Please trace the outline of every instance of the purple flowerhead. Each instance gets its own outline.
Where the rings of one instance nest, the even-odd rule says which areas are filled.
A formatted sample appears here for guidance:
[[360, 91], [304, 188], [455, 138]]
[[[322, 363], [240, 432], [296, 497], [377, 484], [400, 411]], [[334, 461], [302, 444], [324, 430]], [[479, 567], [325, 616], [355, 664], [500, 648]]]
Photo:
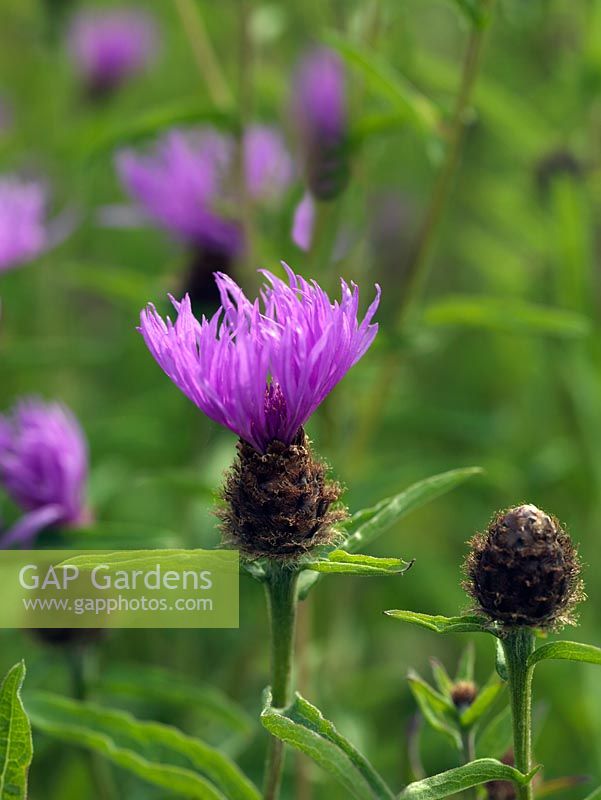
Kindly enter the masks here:
[[44, 188], [39, 182], [22, 180], [12, 177], [0, 178], [0, 272], [6, 271], [32, 260], [50, 245], [50, 238], [46, 221], [46, 193]]
[[55, 525], [70, 526], [84, 523], [89, 519], [85, 503], [85, 495], [88, 467], [88, 454], [85, 436], [73, 414], [60, 403], [45, 403], [36, 399], [26, 399], [19, 402], [8, 416], [0, 417], [0, 482], [10, 497], [23, 510], [24, 515], [17, 524], [0, 538], [0, 546], [5, 547], [15, 544], [27, 545], [42, 528]]
[[244, 157], [246, 182], [249, 195], [255, 199], [268, 201], [277, 200], [289, 186], [294, 176], [294, 166], [281, 133], [275, 128], [263, 125], [253, 125], [248, 128], [244, 135]]
[[81, 73], [85, 84], [89, 92], [94, 95], [101, 95], [111, 91], [135, 74], [143, 70], [151, 61], [156, 53], [158, 41], [154, 22], [146, 12], [136, 9], [119, 9], [113, 10], [95, 9], [81, 11], [73, 20], [69, 33], [69, 47], [73, 61]]
[[374, 340], [378, 326], [371, 323], [379, 302], [380, 289], [362, 321], [358, 319], [359, 290], [341, 279], [341, 300], [333, 302], [315, 281], [307, 282], [285, 265], [288, 283], [267, 271], [262, 271], [266, 281], [257, 299], [252, 303], [232, 279], [220, 272], [215, 275], [223, 306], [209, 319], [198, 320], [193, 316], [188, 296], [180, 302], [171, 299], [178, 314], [176, 321], [163, 320], [152, 305], [142, 311], [140, 331], [155, 360], [184, 394], [212, 419], [232, 431], [259, 452], [264, 452], [272, 440], [290, 444], [306, 421], [348, 371], [363, 355]]
[[227, 171], [232, 160], [233, 143], [229, 138], [211, 129], [202, 129], [194, 131], [172, 130], [159, 140], [153, 150], [147, 154], [128, 149], [118, 153], [116, 161], [117, 171], [126, 191], [136, 202], [145, 216], [168, 231], [176, 238], [193, 247], [221, 251], [231, 256], [241, 250], [242, 240], [239, 224], [222, 214], [216, 207], [225, 190]]
[[344, 66], [339, 56], [329, 49], [321, 48], [311, 52], [304, 57], [297, 70], [293, 87], [293, 107], [296, 125], [300, 134], [306, 177], [310, 189], [316, 198], [324, 200], [334, 199], [345, 187], [349, 176], [348, 153], [348, 135], [349, 129]]

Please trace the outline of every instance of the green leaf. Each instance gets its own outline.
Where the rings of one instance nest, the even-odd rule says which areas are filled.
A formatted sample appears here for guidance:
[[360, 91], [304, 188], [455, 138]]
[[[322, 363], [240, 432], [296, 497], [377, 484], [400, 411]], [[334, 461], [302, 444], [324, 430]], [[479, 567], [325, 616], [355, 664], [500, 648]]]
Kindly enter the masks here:
[[204, 717], [220, 723], [228, 728], [246, 735], [252, 731], [253, 725], [249, 717], [243, 709], [215, 687], [198, 685], [177, 674], [161, 668], [148, 666], [143, 664], [128, 665], [116, 664], [104, 669], [96, 685], [101, 691], [121, 695], [149, 698], [169, 705], [194, 708]]
[[558, 641], [545, 644], [535, 650], [530, 656], [528, 660], [528, 666], [533, 667], [541, 661], [548, 659], [567, 660], [597, 664], [601, 664], [601, 648], [592, 645], [566, 641]]
[[446, 697], [450, 699], [454, 684], [454, 683], [443, 664], [434, 658], [430, 658], [430, 662], [433, 675], [440, 692]]
[[407, 123], [411, 124], [420, 131], [431, 135], [438, 133], [441, 123], [441, 114], [436, 105], [401, 75], [389, 64], [385, 62], [375, 53], [350, 41], [338, 34], [331, 32], [325, 38], [327, 43], [339, 52], [351, 68], [355, 69], [361, 74], [370, 90], [387, 100], [399, 115], [403, 115]]
[[259, 800], [260, 796], [257, 790], [229, 758], [196, 738], [189, 737], [175, 728], [157, 723], [139, 721], [128, 713], [74, 700], [43, 692], [36, 692], [26, 696], [26, 706], [34, 727], [63, 742], [85, 747], [100, 754], [143, 779], [172, 793], [199, 800]]
[[327, 574], [351, 574], [367, 576], [398, 575], [403, 574], [412, 566], [413, 562], [409, 562], [396, 558], [383, 558], [360, 554], [352, 554], [340, 549], [332, 550], [325, 558], [302, 562], [301, 568]]
[[496, 652], [495, 655], [495, 665], [497, 673], [503, 681], [509, 681], [509, 675], [506, 660], [505, 652], [501, 642], [498, 638], [495, 643]]
[[561, 338], [583, 338], [591, 332], [591, 323], [587, 318], [574, 312], [527, 303], [515, 298], [502, 299], [488, 296], [457, 295], [444, 298], [426, 308], [424, 319], [428, 324], [438, 326], [447, 325], [481, 329], [497, 332], [555, 336]]
[[478, 756], [500, 758], [505, 755], [510, 748], [512, 743], [512, 726], [511, 711], [508, 705], [496, 716], [492, 719], [482, 731], [476, 742], [476, 752]]
[[494, 759], [485, 758], [474, 761], [468, 764], [410, 784], [399, 794], [399, 800], [436, 800], [456, 794], [464, 790], [492, 780], [502, 780], [511, 781], [519, 785], [527, 785], [538, 770], [538, 767], [527, 775]]
[[420, 676], [414, 673], [409, 673], [408, 680], [410, 689], [424, 718], [433, 729], [449, 738], [459, 751], [462, 747], [462, 741], [460, 732], [454, 724], [454, 720], [456, 716], [456, 710], [453, 703], [426, 683]]
[[462, 652], [457, 667], [456, 676], [455, 678], [456, 682], [463, 681], [474, 681], [475, 671], [475, 659], [476, 657], [474, 643], [470, 640]]
[[585, 799], [586, 800], [601, 800], [601, 787], [598, 787], [598, 788], [588, 795]]
[[4, 679], [0, 688], [0, 800], [24, 800], [27, 796], [27, 776], [33, 753], [30, 723], [23, 706], [20, 693], [26, 671], [24, 662], [21, 661], [10, 669]]
[[342, 549], [353, 552], [374, 540], [407, 514], [450, 491], [471, 477], [483, 473], [480, 467], [469, 467], [449, 471], [429, 477], [414, 484], [395, 496], [384, 499], [371, 508], [361, 510], [353, 515], [347, 527], [351, 532], [341, 546]]
[[472, 704], [464, 710], [460, 717], [461, 724], [465, 727], [470, 727], [480, 720], [485, 713], [490, 709], [500, 693], [504, 688], [504, 684], [499, 678], [495, 672], [490, 678], [488, 682], [481, 688]]
[[394, 796], [383, 780], [375, 771], [367, 759], [347, 740], [340, 734], [332, 723], [323, 717], [320, 711], [296, 693], [293, 703], [284, 709], [276, 709], [271, 704], [271, 695], [267, 692], [266, 703], [261, 716], [262, 725], [273, 735], [304, 753], [332, 775], [345, 788], [349, 795], [360, 800], [391, 800]]
[[395, 609], [383, 612], [388, 616], [441, 634], [454, 633], [479, 632], [495, 634], [489, 623], [485, 618], [474, 615], [469, 615], [454, 617], [435, 616], [416, 612]]
[[161, 568], [166, 570], [173, 569], [207, 569], [212, 566], [216, 569], [229, 571], [238, 568], [232, 563], [230, 550], [227, 555], [222, 555], [225, 551], [202, 549], [194, 549], [166, 548], [157, 550], [148, 549], [138, 550], [123, 550], [110, 553], [104, 552], [73, 556], [60, 563], [59, 567], [69, 564], [76, 566], [81, 570], [90, 570], [100, 565], [106, 566], [106, 572], [113, 572], [130, 569], [151, 569], [156, 567], [157, 559], [160, 558]]

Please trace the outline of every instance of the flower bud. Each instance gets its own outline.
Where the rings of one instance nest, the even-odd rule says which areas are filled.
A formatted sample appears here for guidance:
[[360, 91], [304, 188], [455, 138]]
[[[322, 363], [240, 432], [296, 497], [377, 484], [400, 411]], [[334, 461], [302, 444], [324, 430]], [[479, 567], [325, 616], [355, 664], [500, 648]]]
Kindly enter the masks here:
[[332, 525], [345, 516], [342, 511], [330, 508], [339, 498], [342, 488], [336, 483], [326, 479], [326, 465], [314, 457], [309, 442], [302, 427], [290, 446], [274, 439], [262, 454], [243, 441], [239, 440], [237, 458], [226, 478], [223, 494], [225, 505], [218, 513], [225, 541], [252, 558], [293, 559], [303, 555], [316, 546], [330, 541], [333, 536]]
[[454, 684], [451, 691], [451, 697], [454, 704], [457, 709], [462, 710], [472, 705], [478, 693], [477, 686], [471, 681], [460, 681]]
[[471, 541], [471, 550], [465, 564], [467, 579], [464, 586], [483, 612], [493, 620], [507, 627], [521, 626], [543, 628], [553, 628], [573, 622], [572, 609], [584, 597], [580, 573], [581, 569], [575, 546], [558, 521], [533, 505], [528, 504], [509, 509], [494, 518], [485, 534], [477, 534]]
[[326, 201], [334, 199], [345, 189], [349, 178], [349, 129], [344, 65], [336, 52], [321, 48], [314, 51], [305, 56], [298, 69], [293, 90], [295, 120], [300, 133], [307, 184], [315, 199]]

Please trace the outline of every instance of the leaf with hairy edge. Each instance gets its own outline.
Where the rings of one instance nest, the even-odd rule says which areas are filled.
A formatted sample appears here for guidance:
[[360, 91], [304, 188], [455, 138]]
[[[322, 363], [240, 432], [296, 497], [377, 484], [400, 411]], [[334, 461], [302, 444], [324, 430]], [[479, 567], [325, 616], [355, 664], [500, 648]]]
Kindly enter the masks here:
[[431, 305], [426, 309], [424, 317], [426, 323], [437, 326], [446, 325], [530, 335], [545, 335], [568, 339], [586, 337], [591, 331], [591, 321], [578, 313], [562, 309], [532, 304], [512, 298], [503, 299], [495, 297], [470, 295], [449, 296]]
[[0, 800], [24, 800], [27, 796], [27, 776], [33, 753], [30, 723], [23, 706], [20, 694], [26, 671], [24, 662], [20, 662], [11, 668], [5, 677], [0, 688]]
[[430, 686], [417, 673], [409, 673], [408, 678], [409, 686], [423, 716], [433, 729], [449, 738], [459, 751], [462, 747], [461, 734], [453, 724], [456, 713], [455, 707], [451, 700], [445, 697]]
[[360, 554], [352, 554], [340, 549], [332, 551], [324, 558], [302, 562], [301, 568], [328, 574], [351, 574], [369, 576], [396, 575], [404, 574], [412, 566], [413, 562], [409, 562], [396, 558], [383, 558]]
[[566, 641], [558, 641], [545, 644], [535, 650], [530, 656], [528, 660], [528, 666], [533, 667], [542, 660], [550, 659], [575, 661], [596, 664], [601, 664], [601, 648], [592, 645]]
[[213, 720], [234, 731], [249, 735], [253, 728], [253, 723], [244, 710], [215, 687], [197, 685], [178, 674], [161, 668], [138, 664], [125, 665], [115, 664], [102, 671], [96, 686], [101, 692], [135, 697], [146, 697], [169, 705], [193, 707], [204, 718]]
[[416, 612], [395, 609], [383, 612], [393, 618], [442, 634], [453, 633], [482, 632], [496, 635], [490, 624], [485, 618], [475, 615], [469, 615], [454, 617], [435, 616]]
[[374, 53], [335, 33], [331, 32], [325, 37], [328, 44], [339, 52], [350, 66], [360, 72], [369, 87], [390, 102], [398, 111], [406, 116], [406, 120], [414, 125], [421, 131], [431, 135], [439, 132], [441, 121], [441, 114], [437, 106], [401, 75], [389, 64], [385, 62]]
[[500, 679], [495, 672], [484, 686], [479, 691], [473, 703], [463, 711], [460, 717], [461, 724], [465, 727], [471, 727], [490, 709], [505, 685]]
[[527, 775], [494, 759], [485, 758], [474, 761], [468, 764], [410, 784], [400, 793], [399, 800], [438, 800], [458, 793], [464, 790], [492, 780], [500, 780], [511, 781], [519, 785], [527, 785], [539, 768], [535, 768]]
[[128, 713], [105, 708], [91, 703], [77, 701], [44, 692], [27, 694], [25, 704], [35, 728], [66, 743], [84, 747], [96, 752], [139, 777], [172, 793], [202, 800], [260, 800], [259, 792], [230, 759], [214, 748], [197, 739], [186, 735], [174, 727], [152, 722], [139, 721]]
[[483, 470], [479, 467], [469, 467], [449, 471], [429, 477], [414, 484], [395, 496], [383, 500], [371, 508], [362, 510], [353, 515], [348, 527], [352, 531], [341, 546], [342, 549], [353, 552], [374, 540], [404, 516], [416, 509], [450, 491], [471, 477], [481, 474]]
[[347, 740], [340, 734], [332, 723], [323, 717], [319, 710], [297, 694], [291, 704], [285, 709], [276, 709], [271, 704], [271, 695], [267, 691], [265, 706], [261, 715], [262, 724], [271, 734], [304, 753], [336, 778], [351, 796], [360, 800], [392, 800], [394, 795], [366, 758]]

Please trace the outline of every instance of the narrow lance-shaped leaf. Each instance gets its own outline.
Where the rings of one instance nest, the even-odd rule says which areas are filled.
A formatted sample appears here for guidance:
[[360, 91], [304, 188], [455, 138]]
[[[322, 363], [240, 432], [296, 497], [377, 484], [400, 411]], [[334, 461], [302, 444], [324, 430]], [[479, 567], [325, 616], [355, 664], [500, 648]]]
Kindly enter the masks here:
[[443, 664], [435, 658], [431, 658], [430, 661], [432, 672], [439, 690], [444, 696], [450, 699], [454, 683]]
[[462, 746], [461, 734], [454, 723], [455, 708], [452, 702], [441, 694], [437, 692], [415, 673], [409, 673], [408, 682], [412, 693], [424, 718], [432, 728], [450, 739], [453, 744], [460, 750]]
[[500, 758], [507, 752], [511, 745], [512, 741], [512, 726], [511, 711], [508, 705], [496, 716], [488, 723], [476, 740], [476, 753], [478, 757], [491, 757]]
[[472, 704], [461, 713], [460, 720], [461, 724], [465, 727], [471, 727], [490, 709], [500, 693], [504, 688], [504, 684], [500, 679], [495, 672], [490, 678], [488, 682], [481, 688]]
[[331, 574], [351, 574], [367, 576], [398, 575], [405, 573], [411, 567], [413, 562], [409, 562], [396, 558], [383, 558], [360, 554], [352, 554], [340, 549], [329, 552], [326, 557], [307, 561], [302, 563], [302, 568], [322, 573]]
[[382, 500], [374, 506], [360, 511], [353, 515], [347, 528], [351, 531], [340, 548], [354, 553], [360, 548], [370, 543], [406, 515], [455, 488], [469, 478], [482, 473], [480, 467], [469, 467], [449, 471], [429, 477], [412, 485], [395, 496]]
[[245, 734], [249, 734], [253, 726], [251, 720], [244, 710], [215, 687], [198, 685], [180, 675], [165, 669], [138, 664], [134, 665], [115, 664], [102, 671], [97, 684], [98, 689], [106, 693], [140, 697], [147, 697], [170, 705], [193, 707], [202, 717], [213, 720], [232, 730]]
[[104, 756], [116, 764], [141, 778], [174, 794], [199, 800], [259, 800], [260, 796], [257, 790], [230, 759], [214, 748], [197, 739], [186, 735], [175, 728], [157, 723], [139, 721], [127, 713], [65, 698], [45, 692], [36, 692], [26, 697], [26, 706], [35, 727], [60, 741], [87, 748]]
[[475, 615], [468, 615], [456, 617], [448, 617], [424, 614], [410, 611], [393, 609], [383, 612], [392, 618], [442, 634], [454, 633], [479, 632], [489, 633], [495, 635], [495, 631], [490, 627], [490, 623], [482, 617]]
[[547, 659], [566, 660], [590, 663], [595, 664], [601, 664], [601, 648], [588, 644], [566, 641], [558, 641], [545, 644], [535, 650], [530, 656], [528, 662], [528, 666], [533, 667], [541, 661]]
[[399, 800], [436, 800], [454, 795], [464, 790], [492, 780], [500, 780], [511, 781], [519, 785], [526, 785], [538, 771], [538, 767], [527, 775], [494, 759], [485, 758], [476, 760], [464, 765], [410, 784], [399, 794]]
[[475, 649], [473, 641], [469, 641], [462, 651], [458, 664], [455, 679], [457, 682], [462, 681], [473, 681], [475, 674], [475, 662], [476, 658]]
[[20, 662], [11, 668], [4, 679], [0, 688], [0, 800], [24, 800], [27, 796], [27, 776], [33, 753], [30, 723], [22, 703], [20, 693], [26, 671], [24, 662]]
[[362, 800], [391, 800], [395, 797], [383, 780], [375, 771], [367, 759], [345, 738], [340, 734], [332, 723], [323, 717], [320, 711], [297, 694], [291, 705], [284, 709], [277, 709], [271, 706], [271, 697], [268, 693], [265, 707], [261, 715], [262, 724], [273, 735], [304, 753], [332, 775], [346, 790], [350, 796]]

